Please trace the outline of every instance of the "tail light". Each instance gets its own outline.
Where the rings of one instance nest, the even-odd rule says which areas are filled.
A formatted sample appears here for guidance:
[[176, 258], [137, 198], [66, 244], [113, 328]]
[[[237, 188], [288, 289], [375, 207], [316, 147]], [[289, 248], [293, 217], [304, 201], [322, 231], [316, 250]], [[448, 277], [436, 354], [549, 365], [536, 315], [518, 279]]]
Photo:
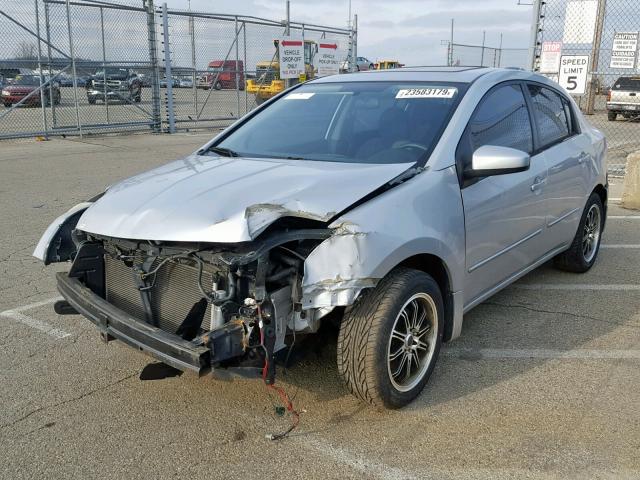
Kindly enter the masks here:
[[607, 92], [607, 101], [611, 101], [611, 98], [612, 92], [610, 88]]

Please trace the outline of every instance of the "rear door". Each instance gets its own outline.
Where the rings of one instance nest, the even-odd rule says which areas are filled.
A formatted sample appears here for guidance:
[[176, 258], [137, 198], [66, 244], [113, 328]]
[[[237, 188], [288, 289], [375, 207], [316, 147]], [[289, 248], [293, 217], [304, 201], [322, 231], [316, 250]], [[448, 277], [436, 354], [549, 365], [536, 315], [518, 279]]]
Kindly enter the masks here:
[[594, 151], [590, 140], [587, 136], [580, 133], [570, 102], [561, 93], [537, 83], [527, 83], [527, 90], [537, 130], [537, 152], [544, 157], [548, 168], [548, 177], [545, 189], [547, 204], [545, 242], [547, 250], [569, 243], [575, 234], [589, 191], [589, 172], [594, 166]]
[[[461, 189], [464, 208], [466, 236], [466, 261], [465, 304], [468, 305], [492, 291], [494, 287], [534, 262], [544, 253], [539, 241], [544, 229], [545, 211], [544, 191], [547, 173], [544, 155], [533, 155], [529, 170], [512, 174], [490, 176], [479, 179], [463, 180]], [[520, 81], [497, 85], [485, 95], [473, 114], [457, 149], [457, 167], [460, 173], [467, 167], [475, 150], [484, 145], [506, 146], [534, 154], [534, 133], [530, 114]]]

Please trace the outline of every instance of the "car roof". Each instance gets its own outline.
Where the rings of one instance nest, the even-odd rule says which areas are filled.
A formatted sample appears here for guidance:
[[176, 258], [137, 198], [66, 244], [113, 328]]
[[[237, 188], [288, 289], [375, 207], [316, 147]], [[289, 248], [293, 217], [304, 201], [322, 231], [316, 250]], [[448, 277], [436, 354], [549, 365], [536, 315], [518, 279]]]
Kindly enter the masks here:
[[457, 67], [419, 66], [417, 67], [405, 67], [388, 70], [375, 70], [336, 75], [320, 78], [312, 81], [312, 83], [324, 83], [358, 81], [437, 81], [450, 82], [471, 83], [482, 76], [494, 72], [512, 72], [515, 79], [521, 77], [516, 73], [529, 73], [519, 69], [478, 67]]

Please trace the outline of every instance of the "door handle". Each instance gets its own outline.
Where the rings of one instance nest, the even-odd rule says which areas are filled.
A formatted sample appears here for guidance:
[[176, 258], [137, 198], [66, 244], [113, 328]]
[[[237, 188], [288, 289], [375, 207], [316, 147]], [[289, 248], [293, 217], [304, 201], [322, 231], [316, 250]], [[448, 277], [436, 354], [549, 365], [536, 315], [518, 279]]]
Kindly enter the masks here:
[[589, 159], [589, 155], [585, 153], [583, 153], [579, 155], [578, 160], [578, 164], [582, 164], [587, 160]]
[[539, 177], [534, 178], [534, 182], [530, 187], [532, 192], [534, 192], [538, 190], [546, 183], [546, 179]]

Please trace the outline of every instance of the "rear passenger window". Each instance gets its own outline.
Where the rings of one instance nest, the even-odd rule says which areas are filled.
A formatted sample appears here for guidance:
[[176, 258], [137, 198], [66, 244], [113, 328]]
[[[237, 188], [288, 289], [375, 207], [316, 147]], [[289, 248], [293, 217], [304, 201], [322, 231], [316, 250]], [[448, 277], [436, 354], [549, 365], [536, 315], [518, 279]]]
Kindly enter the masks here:
[[520, 85], [508, 85], [498, 88], [489, 93], [482, 101], [479, 108], [474, 114], [469, 124], [469, 135], [473, 151], [484, 145], [502, 146], [513, 148], [530, 153], [533, 149], [532, 128], [524, 96]]
[[565, 103], [561, 97], [550, 89], [541, 86], [529, 84], [528, 87], [533, 103], [533, 109], [535, 118], [538, 125], [540, 148], [544, 148], [560, 141], [569, 136], [572, 131], [570, 120], [567, 116], [567, 110], [565, 107]]

